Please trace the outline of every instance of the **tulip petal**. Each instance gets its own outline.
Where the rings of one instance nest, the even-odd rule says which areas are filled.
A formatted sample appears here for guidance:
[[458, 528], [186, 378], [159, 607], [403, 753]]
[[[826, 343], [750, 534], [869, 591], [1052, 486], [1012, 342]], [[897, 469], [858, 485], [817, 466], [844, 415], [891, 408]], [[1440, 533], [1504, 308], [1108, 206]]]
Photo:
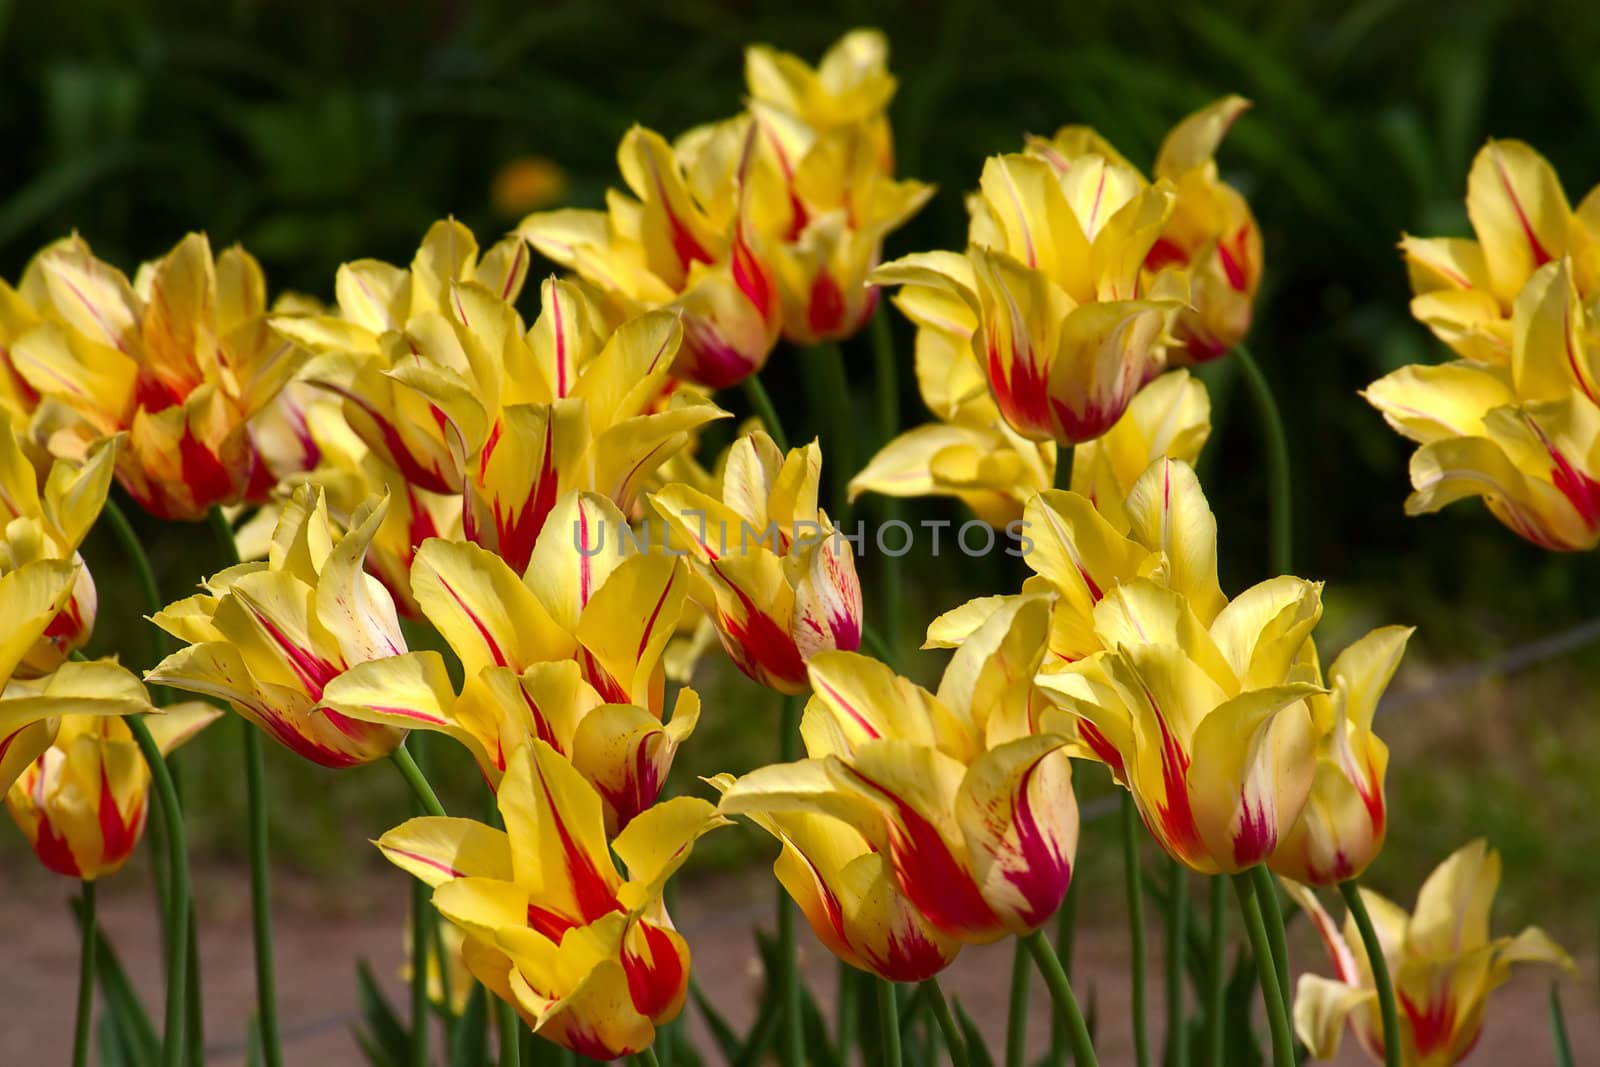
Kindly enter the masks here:
[[473, 678], [485, 667], [496, 666], [520, 670], [537, 660], [561, 658], [571, 653], [572, 638], [562, 632], [531, 590], [500, 558], [475, 544], [429, 538], [418, 551], [410, 569], [413, 594], [424, 613], [460, 659], [466, 677]]
[[1168, 569], [1167, 584], [1188, 599], [1191, 608], [1203, 623], [1212, 624], [1226, 603], [1217, 578], [1216, 522], [1193, 469], [1187, 462], [1163, 458], [1151, 464], [1130, 489], [1125, 506], [1130, 525], [1130, 535], [1140, 543], [1165, 555]]
[[417, 817], [385, 833], [375, 844], [392, 863], [432, 886], [437, 887], [453, 880], [471, 877], [507, 881], [512, 879], [511, 845], [505, 833], [468, 818]]
[[1296, 1034], [1314, 1059], [1332, 1059], [1337, 1055], [1343, 1030], [1353, 1012], [1376, 1005], [1376, 993], [1372, 990], [1349, 985], [1312, 974], [1301, 974], [1293, 1007], [1293, 1019]]
[[1570, 209], [1554, 170], [1534, 149], [1517, 140], [1490, 140], [1476, 156], [1468, 178], [1467, 211], [1482, 245], [1490, 279], [1503, 304], [1509, 304], [1526, 279], [1538, 268], [1564, 254]]

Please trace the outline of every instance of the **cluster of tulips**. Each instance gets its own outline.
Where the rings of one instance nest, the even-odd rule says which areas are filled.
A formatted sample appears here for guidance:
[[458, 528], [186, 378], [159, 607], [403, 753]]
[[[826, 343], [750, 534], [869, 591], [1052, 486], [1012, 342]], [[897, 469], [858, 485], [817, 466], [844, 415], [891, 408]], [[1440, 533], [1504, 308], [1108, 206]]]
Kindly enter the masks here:
[[[163, 1063], [196, 1062], [192, 921], [181, 812], [163, 757], [230, 708], [245, 740], [263, 1064], [283, 1063], [273, 1004], [261, 735], [328, 769], [393, 759], [425, 813], [380, 835], [382, 855], [419, 881], [411, 972], [426, 998], [444, 974], [478, 982], [499, 1005], [499, 1063], [517, 1064], [525, 1032], [592, 1059], [642, 1057], [687, 1002], [691, 952], [666, 911], [666, 887], [700, 837], [743, 815], [779, 842], [781, 1054], [786, 1067], [807, 1063], [794, 958], [794, 905], [829, 952], [880, 981], [882, 1062], [899, 1062], [897, 983], [922, 982], [954, 1063], [976, 1061], [936, 982], [963, 946], [1010, 938], [1039, 965], [1062, 1023], [1059, 1055], [1094, 1064], [1093, 1040], [1044, 930], [1069, 896], [1080, 834], [1073, 765], [1102, 764], [1122, 791], [1131, 919], [1142, 947], [1140, 825], [1173, 863], [1169, 946], [1186, 947], [1184, 869], [1211, 877], [1210, 987], [1203, 989], [1206, 1062], [1222, 1063], [1223, 894], [1232, 882], [1257, 967], [1276, 1067], [1295, 1063], [1294, 1034], [1319, 1058], [1333, 1055], [1346, 1024], [1375, 1062], [1440, 1067], [1465, 1057], [1480, 1033], [1486, 997], [1518, 962], [1572, 963], [1541, 931], [1489, 936], [1499, 859], [1479, 841], [1451, 856], [1423, 886], [1414, 914], [1353, 885], [1384, 845], [1387, 753], [1373, 720], [1411, 631], [1374, 629], [1323, 666], [1321, 584], [1281, 572], [1231, 596], [1218, 584], [1216, 523], [1193, 467], [1211, 429], [1207, 388], [1185, 367], [1231, 354], [1262, 384], [1242, 342], [1263, 268], [1261, 230], [1213, 157], [1247, 102], [1229, 96], [1177, 124], [1147, 177], [1091, 129], [1070, 126], [984, 163], [964, 248], [880, 262], [883, 241], [934, 193], [894, 174], [886, 41], [857, 30], [816, 65], [760, 46], [746, 53], [746, 109], [675, 139], [629, 130], [605, 210], [540, 212], [485, 252], [459, 222], [435, 222], [408, 268], [366, 259], [339, 268], [333, 304], [269, 290], [251, 255], [192, 234], [129, 279], [75, 235], [40, 251], [15, 287], [0, 284], [1, 607], [12, 620], [0, 649], [0, 791], [42, 863], [86, 887], [122, 866], [142, 835], [152, 783], [161, 817], [168, 993]], [[1600, 357], [1592, 299], [1600, 272], [1600, 193], [1572, 213], [1548, 167], [1525, 145], [1491, 142], [1472, 169], [1468, 204], [1480, 241], [1405, 239], [1419, 317], [1462, 357], [1454, 364], [1398, 370], [1367, 392], [1398, 430], [1418, 440], [1412, 511], [1479, 494], [1502, 522], [1548, 548], [1592, 548], [1600, 538]], [[934, 618], [925, 647], [955, 650], [934, 693], [897, 672], [897, 647], [867, 627], [853, 549], [839, 522], [857, 495], [958, 497], [983, 523], [1025, 530], [1027, 581]], [[916, 381], [934, 421], [900, 434], [890, 402], [881, 448], [822, 509], [822, 446], [791, 447], [757, 375], [782, 339], [825, 368], [843, 340], [874, 324], [879, 390], [897, 386], [881, 285], [915, 327]], [[662, 793], [703, 709], [689, 678], [714, 639], [749, 680], [782, 696], [782, 762]], [[156, 707], [137, 675], [112, 659], [83, 661], [98, 601], [77, 547], [103, 514], [144, 579], [166, 654], [142, 680], [209, 699]], [[209, 521], [237, 562], [166, 604], [110, 485], [158, 518]], [[494, 800], [489, 820], [447, 816], [406, 744], [415, 731], [442, 734], [470, 751]], [[1335, 972], [1289, 989], [1279, 885], [1324, 934]], [[741, 384], [760, 419], [714, 461], [695, 459], [720, 391]], [[543, 281], [531, 329], [517, 309], [535, 251], [572, 273]], [[1173, 1064], [1189, 1062], [1182, 985], [1168, 1012]], [[1338, 886], [1351, 912], [1342, 935], [1313, 891]], [[1133, 1014], [1140, 1067], [1149, 1062], [1141, 991]], [[454, 656], [413, 648], [417, 627], [431, 628]], [[1286, 508], [1282, 451], [1268, 457]]]

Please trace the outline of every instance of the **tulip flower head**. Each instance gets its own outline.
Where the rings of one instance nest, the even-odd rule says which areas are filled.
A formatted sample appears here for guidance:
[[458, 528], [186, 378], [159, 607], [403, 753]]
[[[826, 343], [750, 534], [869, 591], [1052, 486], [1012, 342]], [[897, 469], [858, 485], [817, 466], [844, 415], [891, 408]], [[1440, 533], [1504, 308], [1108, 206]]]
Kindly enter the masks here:
[[[724, 822], [704, 799], [681, 797], [648, 809], [607, 846], [600, 795], [551, 746], [536, 740], [512, 756], [497, 798], [505, 832], [465, 819], [419, 817], [384, 835], [377, 844], [391, 862], [434, 887], [433, 902], [442, 916], [463, 930], [465, 965], [494, 995], [514, 1007], [536, 1034], [582, 1055], [603, 1061], [638, 1052], [654, 1042], [656, 1028], [678, 1016], [687, 992], [690, 962], [688, 946], [673, 928], [661, 899], [666, 882], [687, 858], [696, 839]], [[626, 879], [617, 873], [611, 851], [624, 863]]]
[[51, 460], [41, 491], [35, 468], [24, 453], [21, 441], [9, 427], [0, 430], [0, 573], [7, 573], [38, 560], [63, 560], [76, 564], [71, 596], [17, 667], [18, 673], [34, 676], [50, 673], [88, 641], [97, 615], [98, 599], [95, 583], [77, 550], [100, 514], [109, 490], [116, 447], [110, 440], [93, 446], [82, 465], [63, 460]]
[[[1407, 1067], [1451, 1067], [1466, 1058], [1480, 1038], [1488, 996], [1507, 980], [1514, 964], [1548, 963], [1575, 975], [1572, 959], [1541, 930], [1532, 926], [1513, 936], [1490, 937], [1490, 910], [1501, 875], [1500, 856], [1478, 839], [1453, 854], [1426, 879], [1412, 914], [1377, 894], [1359, 889], [1378, 934], [1398, 1002], [1402, 1061]], [[1285, 880], [1285, 889], [1313, 920], [1328, 949], [1335, 976], [1301, 975], [1294, 1006], [1295, 1030], [1316, 1059], [1332, 1059], [1337, 1053], [1342, 1030], [1347, 1023], [1361, 1048], [1374, 1063], [1383, 1063], [1386, 1041], [1368, 957], [1352, 920], [1347, 918], [1343, 935], [1309, 889]]]
[[842, 652], [819, 653], [808, 665], [814, 695], [807, 706], [801, 727], [809, 759], [761, 768], [732, 782], [723, 781], [722, 812], [749, 814], [784, 843], [776, 873], [799, 903], [821, 940], [847, 962], [894, 980], [920, 980], [946, 966], [962, 943], [981, 943], [1038, 929], [1060, 905], [1070, 881], [1079, 823], [1064, 738], [1034, 733], [1038, 699], [1032, 680], [1042, 656], [1048, 613], [1045, 598], [1034, 596], [1001, 610], [958, 650], [934, 695], [865, 656]]
[[1317, 732], [1316, 768], [1311, 791], [1301, 815], [1267, 862], [1270, 868], [1284, 877], [1312, 885], [1331, 885], [1360, 876], [1381, 851], [1387, 826], [1384, 780], [1389, 750], [1371, 726], [1379, 702], [1400, 661], [1412, 630], [1394, 625], [1372, 631], [1346, 649], [1328, 669], [1329, 693], [1313, 695], [1309, 704]]
[[752, 101], [778, 109], [821, 134], [859, 126], [867, 131], [873, 148], [872, 159], [884, 173], [892, 169], [893, 148], [886, 112], [898, 85], [888, 69], [888, 40], [882, 32], [868, 28], [850, 31], [831, 46], [814, 69], [799, 57], [764, 45], [753, 45], [745, 51], [745, 82]]
[[755, 431], [736, 440], [724, 465], [720, 499], [682, 484], [669, 485], [650, 496], [650, 502], [687, 553], [697, 582], [691, 595], [715, 623], [725, 651], [741, 670], [758, 683], [785, 693], [799, 693], [807, 687], [806, 662], [821, 651], [857, 649], [861, 640], [862, 600], [851, 549], [817, 505], [822, 453], [816, 442], [783, 455], [765, 432]]
[[[6, 805], [42, 863], [54, 873], [89, 881], [118, 871], [129, 858], [142, 835], [148, 811], [150, 770], [127, 725], [118, 716], [67, 713], [60, 716], [58, 732], [50, 747], [27, 767], [5, 795]], [[44, 697], [66, 706], [74, 693], [154, 711], [143, 687], [132, 673], [108, 661], [65, 665], [55, 678], [11, 683], [6, 697]], [[147, 726], [163, 755], [168, 754], [222, 714], [205, 703], [193, 702], [167, 708], [149, 717]]]
[[1316, 729], [1306, 699], [1322, 691], [1300, 656], [1321, 613], [1320, 585], [1282, 576], [1256, 585], [1223, 607], [1208, 626], [1179, 591], [1142, 577], [1112, 588], [1093, 608], [1095, 635], [1105, 649], [1039, 679], [1068, 717], [1057, 729], [1077, 729], [1076, 755], [1101, 760], [1131, 793], [1149, 831], [1169, 854], [1202, 874], [1237, 873], [1267, 859], [1293, 828], [1309, 795], [1315, 772]]
[[94, 257], [87, 243], [76, 235], [45, 248], [26, 269], [20, 292], [40, 314], [40, 322], [15, 341], [10, 354], [18, 373], [42, 399], [36, 421], [54, 454], [79, 460], [99, 440], [123, 434], [116, 458], [116, 478], [145, 509], [162, 518], [199, 519], [213, 507], [261, 499], [274, 481], [250, 438], [249, 421], [270, 403], [298, 366], [296, 350], [268, 329], [265, 281], [257, 262], [238, 245], [215, 257], [204, 234], [189, 234], [163, 258], [143, 265], [132, 284], [114, 267]]
[[[500, 788], [511, 756], [537, 738], [571, 761], [605, 800], [608, 828], [621, 828], [654, 803], [679, 745], [695, 729], [700, 703], [693, 689], [680, 688], [669, 721], [663, 723], [664, 653], [683, 605], [688, 583], [681, 561], [660, 555], [624, 555], [619, 543], [627, 526], [620, 512], [603, 498], [573, 493], [558, 505], [525, 578], [514, 573], [502, 560], [476, 545], [433, 539], [420, 549], [410, 578], [424, 615], [447, 641], [463, 665], [466, 681], [458, 698], [451, 687], [442, 657], [429, 650], [355, 666], [329, 684], [323, 701], [344, 716], [367, 723], [443, 732], [465, 745], [491, 787]], [[592, 540], [575, 547], [573, 538], [588, 535]]]
[[236, 565], [208, 579], [203, 592], [166, 607], [152, 621], [188, 645], [161, 661], [146, 680], [226, 700], [234, 710], [295, 753], [325, 767], [344, 768], [387, 756], [404, 739], [402, 730], [352, 720], [325, 704], [324, 689], [345, 670], [371, 660], [393, 660], [407, 651], [391, 597], [380, 582], [363, 571], [365, 553], [384, 516], [386, 501], [360, 510], [350, 531], [342, 533], [332, 524], [322, 492], [302, 485], [284, 507], [267, 560]]

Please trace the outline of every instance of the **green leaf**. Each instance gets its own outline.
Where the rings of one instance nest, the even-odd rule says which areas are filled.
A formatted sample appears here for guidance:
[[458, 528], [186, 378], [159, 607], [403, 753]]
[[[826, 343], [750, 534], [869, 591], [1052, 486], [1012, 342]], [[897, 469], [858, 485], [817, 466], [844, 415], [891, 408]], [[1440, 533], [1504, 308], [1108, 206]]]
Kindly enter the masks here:
[[487, 1024], [488, 1020], [487, 993], [482, 984], [474, 983], [462, 1013], [453, 1023], [449, 1039], [448, 1062], [454, 1067], [477, 1067], [488, 1062], [487, 1041]]
[[738, 1061], [741, 1054], [742, 1044], [737, 1034], [726, 1020], [714, 1007], [695, 978], [691, 977], [689, 983], [689, 994], [704, 1019], [721, 1055], [730, 1063]]
[[366, 962], [362, 960], [357, 967], [359, 1008], [366, 1029], [357, 1031], [357, 1039], [375, 1067], [402, 1067], [409, 1062], [411, 1042], [410, 1031], [400, 1020], [386, 999]]
[[1573, 1055], [1561, 1005], [1558, 983], [1552, 981], [1550, 988], [1550, 1012], [1557, 1067], [1574, 1067]]
[[993, 1059], [989, 1052], [983, 1035], [976, 1024], [957, 997], [952, 1002], [952, 1007], [966, 1044], [971, 1067], [995, 1067]]
[[[96, 927], [96, 976], [107, 1010], [107, 1017], [117, 1034], [126, 1062], [141, 1067], [158, 1063], [160, 1059], [161, 1043], [153, 1024], [102, 928]], [[81, 903], [75, 898], [71, 903], [74, 918], [81, 930], [82, 919]]]

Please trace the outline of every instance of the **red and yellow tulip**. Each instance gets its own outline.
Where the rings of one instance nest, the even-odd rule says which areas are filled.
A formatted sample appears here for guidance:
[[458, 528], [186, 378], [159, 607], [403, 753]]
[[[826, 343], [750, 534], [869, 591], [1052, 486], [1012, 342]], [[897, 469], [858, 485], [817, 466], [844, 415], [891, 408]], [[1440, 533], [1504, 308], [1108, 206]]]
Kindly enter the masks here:
[[1389, 750], [1373, 731], [1373, 718], [1381, 698], [1399, 664], [1412, 630], [1394, 625], [1374, 630], [1344, 650], [1328, 670], [1329, 693], [1313, 695], [1309, 704], [1318, 735], [1315, 772], [1309, 796], [1300, 816], [1267, 862], [1275, 873], [1311, 885], [1329, 885], [1359, 877], [1381, 851], [1388, 823], [1384, 783]]
[[1294, 1006], [1295, 1029], [1314, 1057], [1327, 1060], [1336, 1056], [1342, 1030], [1347, 1024], [1370, 1060], [1382, 1064], [1386, 1039], [1401, 1041], [1401, 1062], [1408, 1067], [1450, 1067], [1466, 1058], [1480, 1037], [1488, 996], [1508, 979], [1514, 964], [1547, 963], [1576, 974], [1571, 958], [1540, 929], [1532, 926], [1513, 936], [1490, 937], [1489, 917], [1501, 872], [1500, 856], [1478, 839], [1456, 852], [1435, 870], [1423, 884], [1413, 914], [1365, 888], [1359, 891], [1379, 937], [1398, 1001], [1401, 1034], [1384, 1035], [1369, 959], [1352, 920], [1347, 919], [1343, 935], [1309, 889], [1287, 881], [1284, 886], [1313, 920], [1328, 949], [1335, 976], [1301, 975]]
[[785, 843], [776, 871], [826, 945], [852, 964], [899, 981], [927, 977], [948, 963], [961, 943], [980, 943], [1035, 930], [1055, 912], [1069, 886], [1079, 821], [1064, 738], [1034, 733], [1037, 698], [1032, 680], [1043, 654], [1048, 612], [1044, 597], [1019, 600], [996, 614], [958, 650], [934, 695], [865, 656], [841, 652], [819, 653], [808, 665], [814, 694], [801, 721], [807, 760], [764, 767], [724, 786], [721, 811], [750, 814]]
[[[118, 871], [128, 859], [142, 835], [147, 816], [150, 770], [127, 725], [117, 716], [68, 712], [61, 715], [55, 741], [23, 771], [5, 795], [6, 806], [41, 862], [54, 873], [90, 881]], [[108, 661], [66, 665], [58, 676], [29, 682], [13, 682], [5, 695], [48, 698], [66, 708], [74, 697], [152, 710], [146, 691], [134, 675]], [[165, 756], [222, 714], [205, 703], [193, 702], [167, 708], [148, 719], [148, 730]]]
[[359, 510], [349, 531], [341, 533], [331, 520], [321, 491], [302, 485], [284, 507], [267, 560], [237, 565], [212, 576], [199, 594], [167, 606], [152, 621], [187, 645], [149, 671], [147, 680], [228, 701], [234, 710], [296, 754], [324, 766], [341, 769], [387, 756], [403, 739], [403, 730], [352, 720], [327, 705], [323, 694], [328, 684], [354, 665], [373, 660], [394, 660], [407, 651], [392, 599], [381, 583], [363, 570], [365, 553], [384, 516], [385, 501]]
[[797, 56], [763, 45], [749, 46], [745, 52], [745, 81], [752, 102], [780, 110], [822, 135], [857, 126], [867, 132], [872, 148], [871, 158], [883, 174], [892, 171], [893, 156], [892, 137], [886, 113], [898, 85], [887, 67], [889, 45], [883, 32], [872, 29], [856, 29], [845, 34], [829, 48], [815, 68]]
[[424, 615], [438, 630], [463, 664], [466, 680], [459, 697], [451, 689], [443, 659], [431, 651], [357, 665], [329, 683], [323, 701], [344, 716], [364, 722], [445, 733], [466, 746], [492, 788], [500, 788], [510, 759], [531, 741], [540, 739], [573, 764], [604, 798], [608, 827], [621, 828], [654, 803], [679, 745], [695, 729], [700, 701], [693, 689], [680, 689], [669, 721], [663, 723], [663, 653], [684, 601], [688, 579], [679, 561], [658, 555], [624, 556], [619, 544], [627, 527], [619, 511], [602, 498], [572, 494], [559, 505], [524, 580], [501, 560], [478, 546], [435, 539], [424, 543], [413, 566], [412, 585]]
[[237, 245], [215, 258], [204, 234], [189, 234], [162, 259], [144, 264], [131, 285], [120, 270], [94, 257], [87, 243], [76, 235], [45, 248], [28, 267], [19, 292], [37, 311], [41, 320], [14, 342], [10, 356], [19, 375], [49, 404], [40, 411], [33, 428], [57, 455], [79, 460], [95, 442], [121, 434], [115, 473], [126, 490], [147, 510], [163, 518], [200, 519], [212, 507], [262, 498], [274, 480], [256, 451], [248, 422], [270, 402], [298, 367], [297, 351], [267, 328], [266, 286], [257, 262]]
[[743, 435], [732, 448], [724, 466], [720, 499], [682, 484], [668, 485], [650, 496], [651, 504], [688, 555], [696, 580], [692, 596], [713, 620], [728, 656], [753, 680], [784, 693], [800, 693], [807, 685], [806, 662], [821, 651], [857, 649], [861, 640], [862, 600], [851, 549], [817, 505], [822, 453], [816, 442], [783, 455], [764, 431]]
[[115, 445], [110, 440], [93, 446], [82, 465], [62, 460], [50, 460], [42, 491], [35, 467], [25, 454], [22, 443], [9, 426], [0, 429], [0, 574], [10, 572], [38, 560], [61, 560], [77, 563], [71, 596], [16, 668], [18, 674], [36, 676], [51, 672], [88, 641], [97, 614], [98, 600], [95, 582], [77, 552], [103, 508], [112, 477]]
[[[637, 1052], [654, 1042], [656, 1027], [677, 1017], [686, 997], [690, 962], [688, 946], [672, 926], [661, 899], [664, 885], [687, 857], [696, 839], [724, 822], [704, 799], [680, 797], [647, 810], [607, 846], [600, 795], [561, 755], [537, 739], [512, 756], [497, 798], [505, 832], [463, 819], [419, 817], [384, 835], [377, 844], [390, 861], [434, 887], [433, 904], [465, 934], [463, 957], [472, 974], [496, 996], [514, 1007], [536, 1034], [583, 1055], [604, 1061]], [[615, 870], [613, 851], [627, 870], [626, 880]]]

